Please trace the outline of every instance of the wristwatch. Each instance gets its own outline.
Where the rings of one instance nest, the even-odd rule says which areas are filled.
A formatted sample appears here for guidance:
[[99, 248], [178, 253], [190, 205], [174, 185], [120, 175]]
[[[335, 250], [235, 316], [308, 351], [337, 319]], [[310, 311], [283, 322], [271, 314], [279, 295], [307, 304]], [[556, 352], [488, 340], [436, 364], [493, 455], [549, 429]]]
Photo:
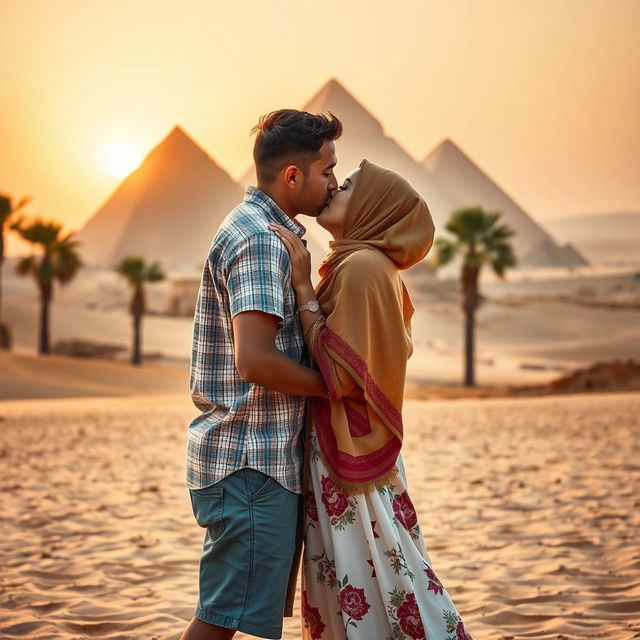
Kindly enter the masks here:
[[318, 301], [315, 299], [304, 304], [297, 308], [297, 314], [299, 314], [303, 311], [318, 312], [320, 308]]

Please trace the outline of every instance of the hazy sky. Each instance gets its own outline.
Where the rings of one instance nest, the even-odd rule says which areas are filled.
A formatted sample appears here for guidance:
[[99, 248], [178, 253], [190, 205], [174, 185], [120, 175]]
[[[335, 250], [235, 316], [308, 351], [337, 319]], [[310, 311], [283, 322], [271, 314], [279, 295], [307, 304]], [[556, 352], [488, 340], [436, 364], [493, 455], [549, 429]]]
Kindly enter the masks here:
[[[146, 153], [178, 123], [237, 179], [251, 163], [250, 130], [260, 114], [280, 107], [301, 107], [329, 77], [337, 77], [383, 124], [387, 132], [419, 160], [444, 137], [451, 137], [537, 220], [596, 212], [640, 210], [640, 0], [579, 0], [389, 1], [366, 0], [332, 1], [101, 0], [0, 0], [0, 69], [2, 85], [0, 104], [0, 189], [16, 195], [31, 194], [34, 200], [30, 210], [78, 228], [103, 202], [120, 182], [105, 168], [105, 153], [117, 142], [131, 143]], [[339, 179], [351, 168], [338, 165]]]

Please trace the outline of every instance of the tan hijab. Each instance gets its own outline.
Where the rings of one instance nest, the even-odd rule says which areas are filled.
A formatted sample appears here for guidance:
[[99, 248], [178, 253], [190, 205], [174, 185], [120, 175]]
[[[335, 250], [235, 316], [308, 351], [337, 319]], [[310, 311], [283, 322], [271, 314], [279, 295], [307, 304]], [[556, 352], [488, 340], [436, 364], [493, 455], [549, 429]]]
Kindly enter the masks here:
[[433, 242], [434, 226], [426, 203], [407, 181], [396, 173], [363, 160], [347, 209], [343, 225], [343, 239], [330, 243], [331, 252], [320, 268], [321, 281], [315, 291], [326, 318], [326, 325], [313, 339], [312, 352], [330, 391], [331, 400], [315, 400], [312, 411], [321, 455], [334, 481], [351, 494], [383, 484], [394, 471], [403, 431], [401, 412], [407, 359], [412, 351], [410, 324], [413, 308], [407, 291], [398, 272], [415, 264], [425, 257]]

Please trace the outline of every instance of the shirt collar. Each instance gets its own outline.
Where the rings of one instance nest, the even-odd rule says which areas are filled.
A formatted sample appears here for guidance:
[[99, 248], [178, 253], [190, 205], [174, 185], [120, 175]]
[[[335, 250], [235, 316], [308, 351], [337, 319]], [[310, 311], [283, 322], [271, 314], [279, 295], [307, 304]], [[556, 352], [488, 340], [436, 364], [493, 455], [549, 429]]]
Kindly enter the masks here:
[[306, 233], [306, 228], [288, 216], [276, 203], [271, 197], [261, 190], [252, 186], [248, 186], [245, 192], [244, 201], [253, 203], [261, 207], [271, 220], [289, 229], [301, 237]]

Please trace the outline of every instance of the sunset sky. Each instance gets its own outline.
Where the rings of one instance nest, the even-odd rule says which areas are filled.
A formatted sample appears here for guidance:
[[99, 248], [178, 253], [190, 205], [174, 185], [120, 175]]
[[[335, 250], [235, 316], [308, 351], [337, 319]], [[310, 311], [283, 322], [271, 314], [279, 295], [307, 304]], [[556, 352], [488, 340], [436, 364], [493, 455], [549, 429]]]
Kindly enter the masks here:
[[[0, 0], [3, 32], [0, 44], [2, 95], [0, 102], [0, 191], [34, 197], [29, 212], [59, 219], [77, 229], [101, 205], [121, 180], [109, 171], [107, 154], [120, 144], [145, 154], [178, 123], [236, 179], [251, 163], [250, 130], [260, 114], [279, 107], [301, 107], [330, 77], [337, 77], [383, 124], [387, 133], [419, 160], [444, 137], [451, 137], [537, 220], [597, 212], [640, 211], [640, 0], [571, 0], [397, 1], [358, 0], [317, 2], [181, 0]], [[339, 179], [352, 168], [338, 165]]]

